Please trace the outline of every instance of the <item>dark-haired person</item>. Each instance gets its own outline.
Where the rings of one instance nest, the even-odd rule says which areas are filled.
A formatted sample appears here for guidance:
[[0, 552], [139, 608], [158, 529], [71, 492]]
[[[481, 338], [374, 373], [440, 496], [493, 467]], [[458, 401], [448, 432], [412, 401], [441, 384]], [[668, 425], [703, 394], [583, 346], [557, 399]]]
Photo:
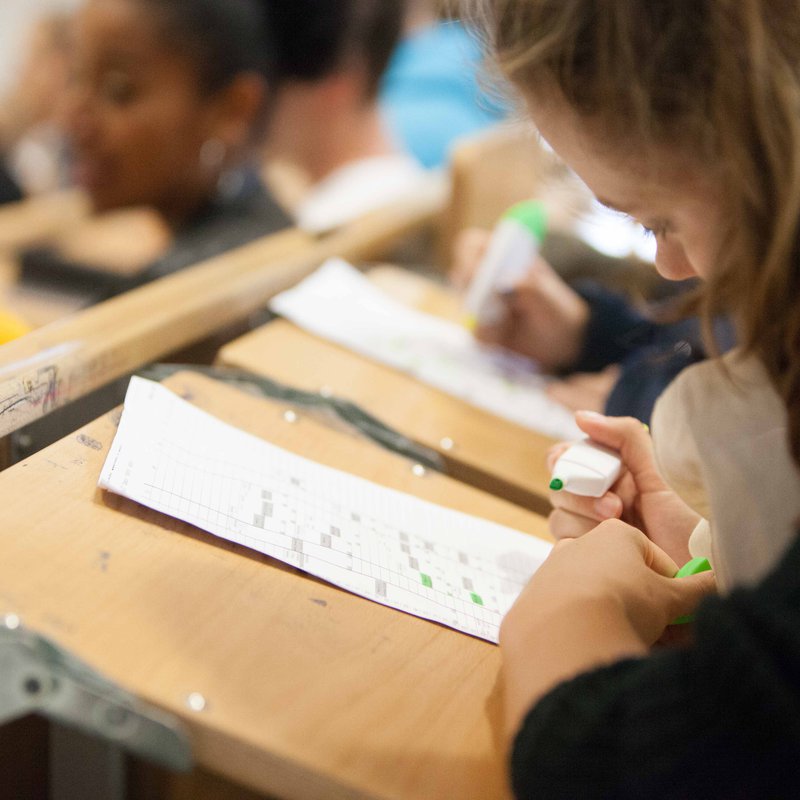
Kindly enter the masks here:
[[152, 208], [170, 229], [172, 240], [167, 252], [129, 282], [122, 281], [116, 290], [165, 275], [290, 225], [290, 219], [265, 188], [254, 165], [267, 121], [274, 77], [274, 49], [263, 0], [89, 0], [77, 16], [74, 43], [74, 72], [68, 116], [76, 182], [86, 189], [97, 212], [137, 206]]
[[22, 63], [15, 79], [0, 103], [0, 149], [6, 156], [7, 172], [18, 184], [18, 192], [26, 196], [44, 193], [65, 187], [68, 182], [63, 122], [64, 99], [70, 76], [71, 28], [73, 15], [66, 13], [51, 13], [37, 20], [29, 34]]
[[289, 164], [304, 176], [310, 187], [294, 210], [300, 226], [315, 233], [334, 228], [364, 213], [418, 189], [427, 177], [414, 158], [402, 151], [389, 134], [378, 101], [380, 83], [404, 22], [405, 3], [399, 0], [269, 0], [277, 47], [280, 85], [271, 122], [266, 154], [268, 162]]

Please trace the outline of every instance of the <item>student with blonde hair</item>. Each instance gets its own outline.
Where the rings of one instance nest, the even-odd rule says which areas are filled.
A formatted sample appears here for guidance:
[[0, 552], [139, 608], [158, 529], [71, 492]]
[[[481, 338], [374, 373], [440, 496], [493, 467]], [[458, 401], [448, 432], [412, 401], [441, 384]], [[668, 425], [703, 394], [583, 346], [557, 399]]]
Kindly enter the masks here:
[[[612, 490], [600, 499], [555, 493], [551, 529], [561, 542], [508, 614], [502, 628], [507, 732], [513, 738], [512, 781], [519, 797], [788, 797], [800, 790], [792, 759], [800, 752], [800, 550], [796, 530], [800, 505], [800, 2], [785, 0], [480, 0], [479, 17], [505, 75], [518, 87], [542, 135], [603, 203], [630, 215], [654, 232], [658, 246], [657, 270], [668, 279], [702, 278], [704, 317], [727, 314], [736, 321], [740, 346], [733, 352], [686, 369], [660, 398], [653, 415], [653, 440], [636, 420], [578, 413], [578, 424], [592, 438], [619, 451], [626, 469]], [[673, 619], [689, 612], [714, 588], [710, 573], [674, 580], [677, 567], [692, 555], [709, 557], [722, 597], [701, 604], [691, 644], [651, 652]]]

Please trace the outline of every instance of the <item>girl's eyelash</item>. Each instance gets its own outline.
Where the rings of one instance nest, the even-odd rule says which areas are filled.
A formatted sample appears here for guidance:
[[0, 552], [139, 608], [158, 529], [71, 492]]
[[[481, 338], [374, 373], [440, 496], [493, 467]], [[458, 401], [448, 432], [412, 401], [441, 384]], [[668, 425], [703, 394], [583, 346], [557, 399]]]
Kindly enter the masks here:
[[653, 226], [652, 228], [642, 225], [643, 230], [646, 236], [659, 238], [664, 236], [668, 230], [666, 225]]

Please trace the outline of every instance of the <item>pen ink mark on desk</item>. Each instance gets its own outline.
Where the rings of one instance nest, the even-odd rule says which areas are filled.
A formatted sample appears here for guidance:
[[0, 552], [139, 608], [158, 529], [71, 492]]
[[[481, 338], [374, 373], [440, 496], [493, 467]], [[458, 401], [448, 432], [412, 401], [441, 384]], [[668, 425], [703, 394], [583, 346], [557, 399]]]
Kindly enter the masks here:
[[44, 623], [60, 633], [67, 634], [73, 634], [77, 632], [78, 626], [56, 614], [52, 613], [46, 613], [42, 619]]
[[391, 638], [385, 635], [382, 635], [379, 641], [376, 642], [370, 650], [371, 654], [375, 654], [379, 649], [387, 643], [391, 642]]
[[326, 600], [322, 599], [314, 598], [310, 598], [312, 603], [322, 607], [327, 607], [328, 604]]
[[91, 437], [85, 434], [81, 434], [76, 437], [78, 442], [87, 447], [96, 451], [99, 451], [103, 449], [102, 443]]
[[53, 467], [53, 468], [60, 469], [68, 472], [68, 468], [50, 459], [46, 459], [46, 463]]
[[111, 557], [111, 553], [107, 551], [100, 551], [99, 556], [99, 562], [98, 562], [100, 570], [105, 573], [108, 572], [109, 561]]
[[41, 408], [42, 413], [46, 413], [56, 407], [58, 399], [59, 376], [57, 366], [47, 366], [36, 370], [35, 376], [29, 374], [16, 381], [15, 390], [9, 395], [0, 398], [0, 417], [15, 410], [19, 406], [25, 404], [34, 408]]

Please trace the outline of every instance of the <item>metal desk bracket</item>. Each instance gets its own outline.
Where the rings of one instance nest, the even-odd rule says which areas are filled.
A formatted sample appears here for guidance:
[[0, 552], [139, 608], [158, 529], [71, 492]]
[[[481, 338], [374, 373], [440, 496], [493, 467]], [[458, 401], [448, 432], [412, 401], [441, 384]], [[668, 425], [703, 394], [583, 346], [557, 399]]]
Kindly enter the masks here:
[[190, 769], [192, 761], [189, 740], [177, 719], [137, 699], [98, 674], [91, 668], [45, 638], [23, 627], [17, 615], [9, 614], [0, 618], [0, 725], [33, 713], [40, 714], [56, 724], [58, 728], [72, 729], [95, 738], [112, 750], [124, 751], [172, 770], [183, 771]]

